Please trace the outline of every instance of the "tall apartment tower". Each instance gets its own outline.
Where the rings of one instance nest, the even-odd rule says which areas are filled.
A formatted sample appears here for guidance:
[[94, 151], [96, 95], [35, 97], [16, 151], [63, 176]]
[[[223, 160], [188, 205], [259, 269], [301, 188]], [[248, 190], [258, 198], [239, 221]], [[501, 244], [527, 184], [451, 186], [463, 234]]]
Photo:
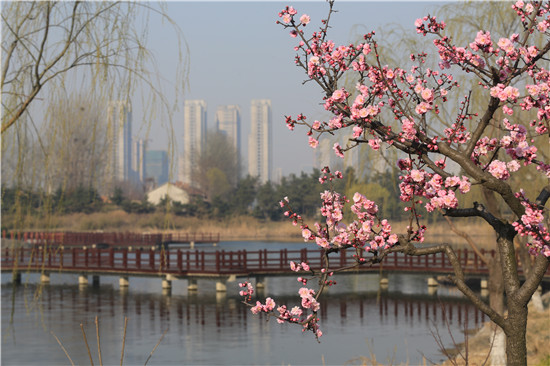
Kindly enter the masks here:
[[205, 146], [206, 142], [207, 112], [207, 103], [203, 100], [186, 100], [184, 104], [184, 123], [183, 150], [179, 172], [179, 180], [186, 184], [192, 185], [195, 183], [193, 177], [193, 171], [198, 161], [198, 157]]
[[251, 131], [249, 137], [249, 143], [248, 147], [249, 161], [248, 171], [251, 176], [260, 178], [260, 182], [264, 183], [271, 180], [272, 160], [272, 131], [271, 100], [265, 99], [260, 100], [251, 100]]
[[138, 138], [135, 138], [133, 142], [134, 143], [132, 155], [132, 163], [133, 179], [134, 183], [139, 184], [145, 183], [146, 175], [146, 140]]
[[217, 130], [221, 131], [226, 134], [240, 156], [241, 134], [240, 130], [241, 128], [241, 113], [239, 105], [222, 105], [217, 107], [216, 116], [216, 126]]
[[132, 115], [130, 103], [125, 101], [111, 101], [108, 105], [108, 138], [110, 149], [108, 158], [109, 162], [107, 168], [107, 176], [111, 183], [109, 188], [112, 190], [117, 183], [127, 181], [131, 179], [132, 171]]

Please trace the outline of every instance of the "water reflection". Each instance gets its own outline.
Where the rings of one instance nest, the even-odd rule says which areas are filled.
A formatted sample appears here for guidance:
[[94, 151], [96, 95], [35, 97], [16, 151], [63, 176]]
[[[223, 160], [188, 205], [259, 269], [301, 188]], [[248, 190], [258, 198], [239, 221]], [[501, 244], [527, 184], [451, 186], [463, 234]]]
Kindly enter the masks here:
[[[420, 350], [434, 360], [442, 359], [429, 330], [438, 327], [445, 344], [451, 345], [450, 337], [447, 333], [446, 318], [455, 339], [462, 340], [461, 331], [465, 328], [479, 327], [485, 319], [479, 311], [459, 297], [454, 296], [452, 289], [440, 288], [436, 296], [428, 296], [425, 282], [405, 277], [390, 277], [388, 291], [374, 291], [371, 282], [376, 283], [376, 276], [351, 275], [343, 276], [340, 284], [329, 291], [321, 301], [321, 323], [324, 334], [319, 345], [310, 334], [302, 334], [296, 326], [282, 325], [253, 316], [235, 295], [237, 288], [229, 287], [227, 295], [205, 290], [193, 293], [175, 291], [169, 296], [162, 296], [159, 286], [150, 286], [151, 281], [139, 281], [132, 279], [129, 289], [120, 290], [117, 286], [103, 282], [100, 287], [58, 284], [46, 286], [32, 284], [17, 286], [12, 294], [12, 286], [4, 283], [2, 287], [2, 364], [67, 364], [67, 359], [49, 332], [53, 331], [61, 340], [76, 364], [89, 364], [79, 325], [83, 324], [91, 344], [95, 334], [94, 317], [99, 316], [103, 360], [107, 363], [119, 363], [124, 317], [129, 317], [126, 345], [125, 364], [143, 364], [162, 334], [167, 331], [166, 335], [149, 364], [321, 364], [322, 356], [327, 364], [342, 364], [352, 358], [369, 354], [365, 341], [371, 338], [373, 348], [379, 352], [377, 359], [383, 361], [388, 354], [394, 353], [396, 363], [410, 361], [411, 365], [421, 361]], [[261, 295], [274, 296], [278, 302], [293, 306], [298, 300], [295, 294], [295, 282], [288, 278], [266, 278], [266, 286]], [[15, 310], [12, 325], [9, 315], [14, 306]], [[399, 291], [395, 288], [402, 288], [408, 291]], [[41, 295], [35, 296], [40, 289]]]

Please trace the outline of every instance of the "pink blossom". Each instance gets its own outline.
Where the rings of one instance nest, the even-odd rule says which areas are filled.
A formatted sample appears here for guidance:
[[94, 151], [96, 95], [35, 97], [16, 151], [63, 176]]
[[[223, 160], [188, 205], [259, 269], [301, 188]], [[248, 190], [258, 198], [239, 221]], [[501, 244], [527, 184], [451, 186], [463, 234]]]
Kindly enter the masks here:
[[425, 102], [421, 102], [421, 103], [417, 105], [415, 109], [416, 113], [420, 114], [424, 114], [429, 110], [431, 109], [431, 105]]
[[410, 175], [412, 179], [416, 182], [420, 182], [423, 181], [424, 177], [424, 176], [423, 172], [415, 169], [416, 170], [412, 170]]
[[304, 239], [304, 241], [306, 241], [310, 240], [310, 239], [312, 235], [311, 231], [309, 229], [305, 228], [302, 231], [302, 235]]
[[334, 91], [331, 97], [332, 100], [336, 102], [343, 102], [346, 98], [346, 93], [344, 89], [338, 89]]
[[330, 246], [330, 244], [326, 238], [318, 237], [316, 237], [315, 240], [317, 245], [318, 245], [323, 248], [329, 248]]
[[507, 168], [510, 172], [514, 172], [520, 169], [520, 165], [516, 160], [512, 160], [506, 164]]
[[476, 44], [483, 47], [492, 45], [490, 32], [485, 32], [480, 30], [477, 34], [475, 40]]
[[296, 317], [300, 317], [301, 316], [303, 312], [302, 309], [297, 306], [295, 306], [291, 309], [290, 314]]
[[255, 306], [250, 309], [253, 314], [257, 314], [262, 311], [263, 306], [262, 305], [260, 301], [257, 301]]
[[380, 149], [380, 139], [370, 139], [368, 142], [369, 146], [374, 150], [376, 151]]
[[512, 53], [510, 52], [514, 51], [514, 47], [513, 43], [510, 39], [506, 38], [500, 38], [497, 44], [498, 44], [499, 47], [507, 53]]
[[300, 21], [303, 25], [307, 25], [310, 21], [310, 16], [306, 15], [308, 14], [304, 14], [300, 17]]
[[468, 177], [463, 176], [461, 181], [459, 185], [459, 188], [460, 192], [464, 194], [470, 191], [471, 185], [471, 184], [469, 181]]
[[334, 150], [336, 155], [342, 158], [344, 158], [344, 156], [342, 148], [339, 143], [335, 143], [333, 146], [333, 150]]
[[503, 107], [503, 112], [508, 115], [513, 115], [513, 109], [508, 107], [509, 106], [505, 105]]
[[273, 299], [269, 297], [267, 298], [266, 299], [265, 309], [268, 311], [274, 310], [273, 309], [276, 305]]
[[550, 26], [550, 21], [546, 20], [543, 20], [537, 24], [537, 29], [541, 32], [546, 32], [547, 30]]
[[319, 142], [314, 138], [310, 136], [309, 139], [309, 144], [312, 148], [316, 148], [318, 146]]
[[426, 88], [421, 91], [421, 95], [424, 100], [428, 102], [430, 102], [432, 101], [434, 96], [433, 91], [432, 89]]
[[503, 162], [498, 160], [493, 160], [488, 167], [488, 172], [498, 179], [505, 180], [507, 180], [510, 176], [508, 171], [506, 167], [506, 163]]
[[360, 137], [363, 132], [363, 128], [359, 126], [354, 126], [353, 129], [353, 138], [357, 138]]

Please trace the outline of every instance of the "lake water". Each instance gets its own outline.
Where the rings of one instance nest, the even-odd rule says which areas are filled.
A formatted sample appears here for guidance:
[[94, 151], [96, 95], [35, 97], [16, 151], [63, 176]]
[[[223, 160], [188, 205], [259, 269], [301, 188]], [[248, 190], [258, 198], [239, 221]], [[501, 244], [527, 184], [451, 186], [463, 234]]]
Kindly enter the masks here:
[[[2, 365], [50, 365], [71, 364], [52, 334], [58, 337], [75, 364], [90, 364], [80, 324], [84, 327], [95, 365], [99, 364], [94, 318], [98, 317], [102, 360], [104, 365], [119, 364], [123, 338], [124, 318], [128, 317], [124, 365], [143, 365], [163, 334], [163, 338], [147, 365], [325, 365], [361, 364], [361, 358], [375, 355], [378, 362], [415, 365], [423, 363], [423, 356], [436, 363], [444, 360], [433, 335], [438, 333], [444, 346], [453, 347], [452, 336], [456, 342], [463, 342], [463, 329], [479, 327], [486, 318], [463, 298], [456, 289], [439, 286], [435, 294], [430, 294], [426, 282], [427, 276], [389, 274], [389, 289], [380, 292], [377, 274], [346, 274], [335, 278], [338, 282], [321, 301], [320, 324], [324, 334], [318, 343], [311, 333], [302, 333], [298, 325], [282, 324], [254, 315], [240, 302], [238, 282], [228, 283], [227, 294], [216, 293], [214, 281], [200, 280], [198, 293], [188, 293], [186, 280], [173, 281], [171, 295], [162, 295], [160, 278], [131, 277], [128, 290], [119, 290], [118, 277], [101, 277], [99, 287], [79, 286], [77, 276], [52, 273], [50, 285], [40, 286], [38, 274], [23, 274], [21, 285], [11, 286], [11, 274], [2, 274]], [[292, 277], [267, 277], [264, 290], [258, 293], [259, 298], [272, 297], [278, 302], [292, 306], [299, 303], [298, 291], [300, 284]], [[254, 250], [264, 247], [277, 249], [289, 246], [299, 248], [303, 244], [221, 242], [217, 249], [241, 249], [245, 246]]]

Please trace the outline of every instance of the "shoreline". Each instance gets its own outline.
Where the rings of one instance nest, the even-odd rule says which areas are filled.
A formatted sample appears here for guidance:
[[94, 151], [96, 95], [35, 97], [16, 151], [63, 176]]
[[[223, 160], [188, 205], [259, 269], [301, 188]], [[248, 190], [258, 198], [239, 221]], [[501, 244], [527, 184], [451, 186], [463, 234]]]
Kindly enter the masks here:
[[[87, 214], [79, 213], [75, 214], [52, 216], [44, 218], [28, 217], [18, 220], [9, 215], [2, 215], [3, 223], [8, 227], [22, 227], [21, 231], [38, 231], [105, 232], [170, 233], [209, 234], [220, 235], [220, 241], [266, 241], [303, 242], [300, 229], [287, 220], [277, 221], [263, 220], [247, 216], [232, 217], [226, 220], [204, 219], [193, 217], [185, 217], [162, 213], [144, 214], [129, 214], [121, 210], [110, 211], [112, 212]], [[481, 248], [488, 250], [496, 249], [496, 243], [492, 229], [486, 224], [480, 221], [456, 220], [453, 223], [457, 229], [468, 233]], [[469, 247], [465, 240], [453, 232], [447, 222], [442, 221], [434, 224], [429, 224], [425, 237], [425, 243], [421, 245], [447, 243], [457, 248]], [[403, 221], [391, 222], [394, 233], [405, 233], [408, 222]], [[315, 219], [303, 219], [308, 225], [313, 226]]]

